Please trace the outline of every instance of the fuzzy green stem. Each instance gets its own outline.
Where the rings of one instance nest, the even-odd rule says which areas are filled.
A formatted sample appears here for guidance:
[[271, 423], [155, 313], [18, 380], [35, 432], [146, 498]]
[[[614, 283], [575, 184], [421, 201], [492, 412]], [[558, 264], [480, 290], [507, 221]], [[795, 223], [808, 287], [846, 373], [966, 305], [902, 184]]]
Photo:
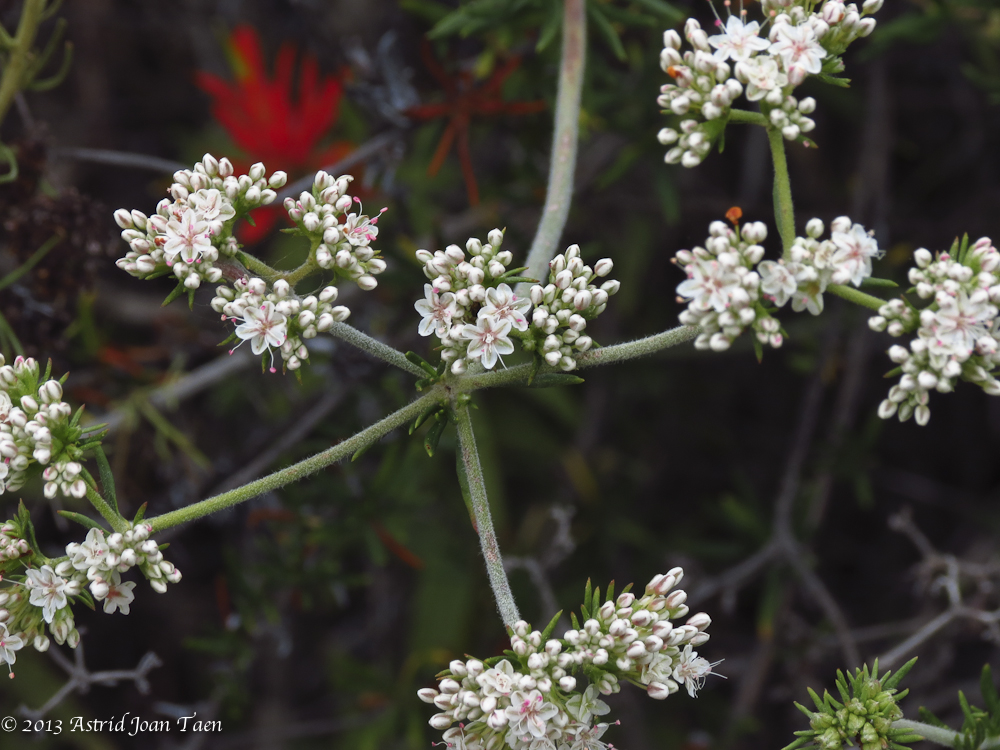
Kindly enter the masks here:
[[401, 352], [375, 339], [344, 323], [335, 322], [327, 332], [336, 337], [366, 352], [375, 357], [395, 366], [420, 378], [426, 378], [428, 373], [409, 361]]
[[256, 257], [241, 250], [236, 252], [235, 257], [246, 269], [270, 284], [283, 277], [283, 273], [280, 271], [271, 267]]
[[[527, 268], [525, 276], [541, 280], [547, 278], [547, 265], [554, 255], [567, 220], [572, 198], [578, 142], [580, 112], [586, 53], [586, 0], [564, 0], [563, 43], [557, 97], [553, 143], [546, 197], [541, 219], [526, 262]], [[519, 296], [527, 297], [529, 284], [521, 282], [515, 291]]]
[[730, 110], [729, 121], [730, 124], [749, 124], [758, 125], [764, 127], [768, 126], [767, 118], [759, 112], [755, 112], [737, 109]]
[[485, 482], [475, 440], [468, 404], [454, 400], [453, 406], [457, 419], [457, 431], [459, 439], [459, 448], [468, 481], [474, 515], [490, 582], [503, 622], [508, 628], [521, 619], [509, 585], [496, 537], [486, 491]]
[[210, 514], [233, 506], [308, 476], [359, 451], [372, 445], [393, 430], [418, 416], [428, 409], [435, 400], [440, 401], [446, 396], [443, 387], [436, 387], [421, 397], [351, 437], [324, 451], [284, 469], [230, 491], [180, 509], [149, 519], [154, 532], [199, 519]]
[[871, 295], [849, 286], [833, 284], [827, 287], [827, 290], [833, 294], [858, 305], [877, 311], [886, 303], [886, 300]]
[[109, 524], [114, 531], [122, 533], [128, 530], [128, 524], [120, 515], [115, 512], [104, 498], [91, 487], [87, 484], [87, 497], [95, 508], [100, 514]]
[[[647, 356], [692, 340], [699, 334], [700, 328], [693, 326], [680, 326], [651, 336], [633, 341], [589, 350], [577, 360], [578, 368], [583, 369]], [[486, 372], [462, 377], [456, 381], [455, 388], [462, 391], [470, 392], [478, 389], [505, 386], [526, 385], [532, 369], [532, 364], [523, 364], [502, 370]], [[557, 373], [562, 372], [559, 368], [544, 366], [539, 369], [538, 373]]]
[[792, 246], [795, 238], [795, 218], [790, 179], [785, 151], [784, 138], [780, 130], [768, 124], [766, 128], [774, 167], [774, 207], [776, 220], [783, 247], [783, 257], [789, 261]]
[[14, 37], [14, 42], [0, 78], [0, 123], [1, 125], [16, 95], [22, 88], [32, 60], [32, 51], [37, 33], [45, 11], [46, 0], [24, 0], [17, 31]]
[[922, 736], [924, 740], [933, 742], [948, 747], [954, 748], [957, 741], [961, 739], [962, 735], [954, 730], [939, 727], [921, 722], [904, 719], [899, 719], [893, 722], [893, 728], [906, 729]]
[[301, 281], [319, 270], [319, 267], [311, 257], [300, 266], [292, 271], [286, 272], [280, 272], [283, 279], [293, 287]]

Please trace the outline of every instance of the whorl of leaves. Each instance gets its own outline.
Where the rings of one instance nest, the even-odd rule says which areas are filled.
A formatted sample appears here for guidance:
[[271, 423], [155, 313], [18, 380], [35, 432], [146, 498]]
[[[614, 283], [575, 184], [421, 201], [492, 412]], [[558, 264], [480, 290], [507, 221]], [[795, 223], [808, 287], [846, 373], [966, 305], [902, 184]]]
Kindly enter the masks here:
[[796, 707], [809, 717], [811, 729], [795, 732], [798, 738], [783, 750], [792, 750], [811, 745], [827, 750], [841, 750], [845, 744], [858, 746], [863, 750], [910, 750], [905, 744], [924, 739], [910, 730], [893, 727], [893, 722], [903, 716], [897, 704], [909, 691], [897, 691], [896, 687], [916, 662], [915, 658], [904, 664], [894, 675], [890, 670], [879, 679], [877, 659], [870, 672], [866, 665], [851, 675], [838, 670], [836, 686], [842, 701], [836, 700], [825, 690], [822, 699], [810, 688], [809, 693], [818, 710], [812, 711], [797, 703]]

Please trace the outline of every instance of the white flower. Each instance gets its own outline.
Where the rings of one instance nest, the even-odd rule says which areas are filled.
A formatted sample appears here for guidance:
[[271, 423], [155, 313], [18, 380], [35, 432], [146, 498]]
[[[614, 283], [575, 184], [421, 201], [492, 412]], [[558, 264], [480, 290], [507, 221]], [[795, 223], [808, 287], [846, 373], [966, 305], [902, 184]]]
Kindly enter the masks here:
[[189, 197], [189, 202], [198, 212], [203, 220], [209, 224], [209, 231], [214, 234], [221, 232], [224, 223], [235, 217], [235, 209], [223, 193], [217, 189], [212, 188], [197, 191]]
[[27, 579], [24, 584], [30, 591], [30, 604], [42, 608], [45, 622], [51, 624], [57, 611], [67, 606], [67, 598], [65, 592], [67, 581], [56, 574], [50, 565], [44, 565], [39, 569], [28, 569], [26, 573]]
[[[340, 231], [352, 246], [364, 246], [375, 240], [378, 234], [378, 215], [374, 219], [362, 214], [349, 213], [345, 218], [344, 224], [339, 227]], [[387, 209], [383, 208], [380, 212], [379, 216]], [[360, 211], [360, 201], [355, 198], [359, 205]]]
[[674, 681], [684, 684], [690, 696], [695, 698], [697, 692], [704, 684], [705, 678], [712, 673], [712, 665], [705, 659], [692, 650], [689, 644], [677, 657], [677, 662], [673, 672]]
[[599, 740], [602, 737], [609, 725], [605, 723], [600, 723], [592, 727], [586, 726], [579, 727], [576, 732], [571, 743], [560, 745], [560, 750], [605, 750], [612, 746]]
[[870, 236], [860, 224], [853, 224], [850, 230], [845, 232], [833, 231], [831, 237], [832, 241], [837, 248], [831, 260], [834, 270], [832, 281], [837, 284], [851, 283], [858, 287], [864, 278], [872, 274], [872, 258], [879, 258], [882, 254], [874, 238]]
[[0, 663], [14, 664], [16, 660], [16, 656], [15, 652], [24, 646], [24, 641], [19, 635], [10, 634], [6, 624], [0, 623]]
[[769, 42], [759, 37], [759, 25], [755, 20], [746, 24], [736, 15], [731, 15], [727, 20], [726, 27], [722, 34], [712, 36], [708, 38], [708, 43], [717, 49], [713, 56], [718, 60], [722, 61], [729, 59], [740, 61], [749, 59], [755, 52], [764, 50], [769, 47]]
[[188, 208], [184, 212], [180, 220], [172, 219], [167, 224], [166, 231], [167, 239], [163, 248], [165, 257], [172, 263], [179, 254], [184, 263], [194, 263], [203, 253], [211, 248], [211, 241], [209, 235], [209, 226], [195, 209]]
[[647, 685], [654, 682], [663, 684], [668, 686], [674, 681], [671, 679], [674, 668], [674, 662], [673, 657], [662, 651], [654, 654], [652, 660], [643, 666], [640, 672], [640, 679], [642, 683]]
[[681, 296], [693, 300], [693, 306], [701, 310], [714, 309], [718, 312], [724, 312], [728, 307], [732, 293], [740, 285], [740, 277], [715, 260], [702, 263], [692, 263], [687, 268], [689, 278], [677, 286], [677, 293]]
[[237, 327], [235, 332], [238, 337], [244, 340], [250, 340], [252, 350], [255, 355], [261, 354], [265, 349], [269, 350], [272, 346], [279, 347], [284, 343], [287, 336], [285, 316], [275, 310], [274, 304], [269, 301], [265, 301], [258, 307], [249, 305], [243, 312], [244, 322]]
[[475, 325], [465, 325], [462, 329], [462, 336], [470, 340], [467, 350], [467, 356], [472, 359], [480, 358], [485, 369], [493, 369], [500, 355], [511, 354], [514, 350], [514, 346], [508, 337], [512, 325], [509, 320], [495, 321], [488, 318], [479, 318]]
[[757, 57], [737, 64], [737, 74], [747, 83], [746, 93], [747, 99], [751, 101], [758, 101], [775, 89], [780, 89], [787, 85], [788, 81], [787, 75], [781, 71], [776, 61], [769, 57]]
[[761, 290], [772, 297], [776, 305], [780, 307], [785, 305], [798, 288], [798, 283], [793, 272], [785, 264], [769, 260], [759, 263], [758, 270], [761, 277]]
[[423, 316], [418, 328], [418, 333], [422, 336], [428, 336], [435, 332], [442, 338], [446, 335], [451, 323], [451, 319], [459, 313], [454, 294], [447, 292], [441, 295], [435, 293], [433, 287], [429, 284], [424, 284], [426, 298], [415, 303], [414, 308]]
[[559, 709], [551, 703], [545, 702], [541, 692], [532, 689], [530, 692], [516, 691], [510, 696], [511, 704], [505, 711], [509, 721], [509, 730], [516, 737], [530, 735], [536, 738], [541, 738], [546, 735], [547, 721], [558, 713]]
[[0, 390], [0, 422], [6, 421], [12, 406], [12, 402], [10, 397], [6, 391]]
[[108, 614], [114, 613], [116, 609], [121, 611], [122, 614], [128, 615], [130, 611], [130, 605], [134, 599], [134, 595], [133, 590], [136, 586], [135, 582], [129, 581], [122, 583], [120, 575], [117, 571], [113, 571], [106, 582], [109, 586], [109, 590], [104, 602], [104, 612]]
[[84, 543], [67, 545], [67, 552], [70, 556], [73, 567], [79, 570], [86, 570], [92, 567], [101, 567], [109, 550], [102, 529], [92, 528], [88, 532]]
[[935, 313], [934, 337], [931, 341], [933, 353], [954, 354], [964, 359], [970, 356], [978, 339], [989, 334], [985, 324], [997, 316], [997, 309], [988, 303], [986, 299], [971, 300], [965, 290], [959, 290], [958, 296], [941, 305], [939, 310]]
[[822, 66], [822, 61], [827, 53], [820, 44], [812, 28], [808, 25], [794, 26], [786, 23], [778, 25], [774, 30], [776, 40], [769, 46], [769, 53], [781, 58], [786, 71], [790, 71], [793, 66], [797, 66], [812, 74], [820, 74]]
[[498, 698], [502, 696], [509, 696], [517, 685], [520, 675], [516, 673], [508, 660], [504, 659], [494, 667], [487, 670], [476, 677], [476, 681], [483, 689], [483, 694], [488, 697]]
[[576, 693], [567, 700], [566, 708], [570, 715], [584, 724], [588, 724], [594, 716], [602, 716], [607, 714], [610, 710], [607, 704], [598, 698], [599, 692], [595, 684], [590, 684], [584, 693]]
[[513, 328], [520, 331], [526, 331], [529, 324], [525, 315], [531, 306], [530, 300], [526, 298], [519, 299], [507, 284], [503, 283], [494, 288], [487, 289], [485, 303], [478, 313], [478, 317], [489, 317], [498, 321], [509, 320]]

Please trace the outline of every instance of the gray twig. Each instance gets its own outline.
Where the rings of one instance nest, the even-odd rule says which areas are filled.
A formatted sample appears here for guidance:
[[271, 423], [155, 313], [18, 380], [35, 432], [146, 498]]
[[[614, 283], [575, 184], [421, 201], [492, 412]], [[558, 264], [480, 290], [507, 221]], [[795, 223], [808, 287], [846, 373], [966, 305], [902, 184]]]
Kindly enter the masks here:
[[143, 169], [171, 174], [179, 170], [189, 168], [185, 165], [168, 159], [143, 154], [96, 148], [66, 146], [53, 148], [50, 153], [55, 157], [104, 164], [129, 168]]

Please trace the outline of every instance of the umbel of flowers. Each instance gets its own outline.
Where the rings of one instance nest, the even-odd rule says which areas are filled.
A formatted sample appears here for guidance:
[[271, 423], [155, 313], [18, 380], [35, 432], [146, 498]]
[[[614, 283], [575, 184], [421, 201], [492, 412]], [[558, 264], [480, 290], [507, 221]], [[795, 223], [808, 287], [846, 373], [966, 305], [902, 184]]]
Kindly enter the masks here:
[[871, 328], [897, 337], [917, 333], [906, 346], [895, 345], [889, 349], [889, 357], [899, 365], [900, 379], [879, 407], [879, 415], [885, 419], [897, 415], [902, 422], [913, 416], [918, 424], [925, 425], [930, 418], [929, 397], [931, 391], [950, 393], [959, 379], [974, 383], [991, 395], [1000, 395], [1000, 385], [994, 373], [1000, 361], [1000, 327], [997, 320], [1000, 301], [1000, 254], [987, 236], [970, 245], [967, 238], [955, 243], [950, 251], [933, 255], [925, 248], [918, 249], [914, 255], [916, 266], [909, 271], [909, 279], [917, 296], [930, 303], [919, 311], [904, 298], [888, 301], [869, 322]]
[[[592, 282], [612, 270], [611, 259], [602, 259], [593, 269], [583, 264], [578, 246], [573, 245], [550, 262], [549, 284], [532, 286], [529, 298], [519, 298], [509, 284], [528, 280], [518, 276], [525, 268], [508, 268], [514, 258], [509, 251], [500, 250], [504, 234], [499, 228], [489, 232], [487, 244], [470, 237], [464, 251], [457, 245], [448, 246], [444, 251], [417, 250], [417, 256], [430, 283], [424, 286], [425, 298], [417, 301], [414, 308], [423, 316], [418, 329], [421, 336], [436, 335], [441, 343], [442, 359], [455, 375], [464, 373], [470, 363], [478, 360], [486, 369], [492, 369], [502, 356], [514, 352], [513, 338], [520, 339], [526, 351], [537, 352], [548, 364], [568, 371], [576, 368], [576, 358], [594, 344], [583, 332], [588, 322], [605, 310], [608, 296], [618, 291], [618, 281], [606, 281], [599, 289]], [[529, 320], [532, 303], [535, 308]]]
[[598, 696], [618, 692], [622, 680], [645, 686], [649, 696], [663, 700], [683, 686], [693, 698], [713, 667], [693, 649], [709, 640], [709, 616], [699, 612], [680, 626], [672, 622], [688, 615], [685, 592], [673, 589], [684, 574], [680, 567], [653, 577], [640, 598], [626, 590], [615, 599], [612, 583], [602, 604], [599, 589], [592, 592], [588, 581], [581, 622], [571, 614], [573, 627], [560, 638], [550, 637], [560, 614], [541, 633], [522, 621], [512, 626], [511, 647], [504, 655], [485, 660], [455, 660], [440, 674], [438, 687], [419, 690], [418, 697], [440, 709], [428, 722], [443, 733], [447, 747], [495, 750], [505, 745], [514, 749], [598, 750], [609, 746], [601, 739], [610, 724], [600, 720], [610, 709]]
[[661, 144], [670, 146], [665, 161], [694, 168], [704, 160], [731, 115], [732, 103], [744, 94], [749, 102], [759, 102], [761, 111], [787, 140], [807, 142], [804, 135], [814, 129], [815, 123], [808, 116], [816, 107], [811, 96], [800, 100], [792, 94], [809, 76], [820, 76], [828, 80], [843, 69], [841, 57], [853, 40], [868, 35], [875, 28], [875, 20], [867, 16], [879, 10], [884, 0], [866, 0], [861, 7], [836, 0], [769, 0], [761, 4], [766, 17], [762, 23], [747, 21], [745, 11], [728, 17], [724, 25], [718, 18], [719, 33], [710, 36], [693, 17], [687, 20], [683, 34], [692, 49], [681, 52], [682, 39], [674, 29], [665, 32], [660, 66], [674, 81], [663, 86], [657, 102], [676, 122], [658, 133]]
[[75, 649], [81, 637], [75, 626], [71, 603], [80, 600], [93, 608], [95, 602], [102, 602], [105, 613], [120, 612], [127, 615], [134, 597], [135, 581], [122, 581], [122, 574], [136, 567], [158, 593], [166, 592], [167, 584], [181, 581], [181, 572], [164, 558], [160, 546], [150, 536], [151, 526], [139, 523], [123, 533], [113, 533], [108, 536], [99, 528], [90, 529], [84, 542], [67, 544], [65, 557], [51, 560], [32, 550], [28, 541], [30, 523], [26, 510], [3, 526], [3, 539], [20, 554], [7, 556], [7, 560], [27, 561], [33, 567], [27, 567], [22, 574], [5, 575], [3, 579], [11, 583], [0, 591], [0, 662], [14, 665], [17, 650], [30, 643], [40, 652], [49, 648], [50, 636], [60, 645], [64, 643]]
[[[172, 273], [178, 278], [178, 287], [168, 300], [185, 290], [191, 293], [204, 281], [225, 283], [217, 288], [212, 307], [237, 326], [232, 338], [249, 340], [255, 354], [271, 353], [271, 368], [274, 372], [272, 346], [280, 352], [286, 369], [297, 370], [310, 354], [304, 342], [349, 316], [347, 307], [333, 305], [339, 290], [330, 284], [317, 295], [300, 297], [289, 282], [279, 277], [269, 283], [250, 274], [244, 262], [253, 268], [253, 259], [243, 254], [234, 233], [235, 224], [256, 207], [272, 203], [286, 180], [284, 172], [276, 172], [266, 179], [264, 164], [254, 164], [247, 175], [234, 176], [231, 162], [207, 154], [193, 169], [176, 172], [169, 196], [160, 202], [153, 217], [120, 208], [114, 215], [131, 250], [116, 265], [138, 278], [149, 279]], [[346, 175], [336, 178], [320, 170], [316, 175], [310, 190], [284, 200], [284, 207], [295, 228], [288, 231], [307, 240], [310, 248], [305, 271], [329, 270], [335, 278], [347, 278], [368, 291], [378, 286], [375, 277], [387, 267], [370, 244], [378, 235], [377, 220], [361, 213], [360, 201], [347, 192], [353, 177]]]
[[861, 225], [852, 223], [848, 217], [839, 217], [832, 222], [830, 238], [821, 240], [826, 228], [820, 219], [812, 219], [806, 224], [806, 237], [796, 237], [787, 258], [776, 261], [762, 260], [767, 229], [762, 222], [751, 222], [740, 227], [737, 220], [743, 212], [735, 208], [726, 214], [734, 226], [718, 221], [711, 223], [705, 246], [677, 252], [675, 259], [689, 277], [676, 288], [681, 300], [689, 300], [688, 308], [678, 316], [682, 323], [699, 327], [702, 331], [694, 341], [697, 348], [725, 351], [748, 326], [754, 330], [757, 345], [781, 346], [783, 339], [779, 322], [771, 314], [791, 301], [793, 310], [819, 315], [824, 308], [823, 294], [830, 284], [851, 284], [858, 286], [872, 274], [872, 260], [882, 256], [877, 244]]
[[82, 408], [75, 413], [62, 399], [62, 381], [50, 379], [49, 367], [43, 374], [36, 360], [19, 356], [8, 366], [0, 354], [0, 495], [20, 488], [41, 466], [46, 498], [51, 498], [58, 494], [80, 498], [86, 496], [86, 483], [81, 475], [82, 467], [80, 460], [89, 443], [84, 428], [79, 425]]

